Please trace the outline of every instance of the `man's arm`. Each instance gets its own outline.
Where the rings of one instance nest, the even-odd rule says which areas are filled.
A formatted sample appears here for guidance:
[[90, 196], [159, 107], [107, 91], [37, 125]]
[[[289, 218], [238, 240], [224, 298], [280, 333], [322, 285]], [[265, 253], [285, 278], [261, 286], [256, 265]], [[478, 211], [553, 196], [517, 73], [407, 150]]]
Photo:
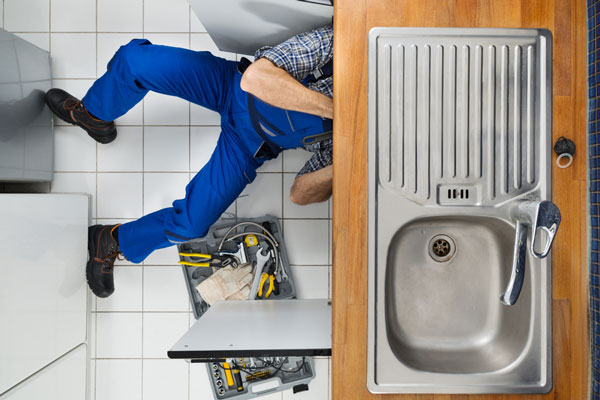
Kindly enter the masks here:
[[290, 192], [290, 200], [294, 203], [300, 205], [307, 205], [313, 203], [326, 201], [332, 196], [332, 188], [333, 166], [330, 165], [314, 172], [306, 173], [296, 178]]
[[274, 106], [290, 110], [298, 111], [321, 116], [327, 118], [333, 118], [333, 104], [332, 99], [320, 93], [305, 87], [286, 71], [278, 67], [272, 62], [265, 58], [260, 58], [248, 67], [241, 79], [241, 89]]

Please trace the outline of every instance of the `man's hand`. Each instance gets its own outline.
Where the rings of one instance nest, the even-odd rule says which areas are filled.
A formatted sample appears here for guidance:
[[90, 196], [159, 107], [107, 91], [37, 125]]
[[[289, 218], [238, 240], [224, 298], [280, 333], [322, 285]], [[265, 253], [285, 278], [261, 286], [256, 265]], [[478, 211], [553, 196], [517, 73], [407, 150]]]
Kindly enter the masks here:
[[333, 166], [331, 165], [319, 170], [302, 175], [296, 178], [290, 192], [290, 200], [294, 203], [300, 205], [307, 205], [313, 203], [326, 201], [331, 197], [332, 191]]
[[242, 90], [252, 94], [261, 100], [280, 108], [308, 113], [327, 118], [333, 118], [333, 104], [332, 99], [318, 92], [307, 88], [297, 81], [286, 71], [278, 67], [269, 60], [265, 58], [260, 58], [249, 66], [242, 76], [241, 83]]

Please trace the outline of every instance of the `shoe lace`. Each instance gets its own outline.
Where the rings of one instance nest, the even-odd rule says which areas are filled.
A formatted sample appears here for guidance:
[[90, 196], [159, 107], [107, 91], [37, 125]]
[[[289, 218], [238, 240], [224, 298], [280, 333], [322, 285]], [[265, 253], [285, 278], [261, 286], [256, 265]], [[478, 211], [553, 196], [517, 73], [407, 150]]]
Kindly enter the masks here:
[[95, 258], [95, 261], [101, 263], [102, 265], [102, 272], [108, 272], [112, 271], [113, 268], [114, 270], [114, 264], [116, 260], [120, 260], [118, 261], [124, 260], [124, 258], [120, 250], [118, 248], [113, 252], [108, 254], [104, 257], [102, 258]]
[[81, 101], [78, 100], [74, 98], [69, 98], [64, 102], [64, 106], [63, 106], [65, 110], [70, 111], [76, 110], [76, 109], [81, 107], [82, 105]]

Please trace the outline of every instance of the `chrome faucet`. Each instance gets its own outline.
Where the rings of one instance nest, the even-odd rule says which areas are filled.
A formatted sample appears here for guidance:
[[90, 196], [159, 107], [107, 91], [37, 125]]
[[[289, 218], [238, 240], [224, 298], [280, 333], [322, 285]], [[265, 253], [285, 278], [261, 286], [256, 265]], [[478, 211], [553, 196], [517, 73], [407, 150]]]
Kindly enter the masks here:
[[[528, 227], [532, 227], [532, 235], [530, 251], [533, 256], [539, 259], [546, 257], [549, 253], [561, 220], [561, 215], [557, 206], [553, 203], [549, 201], [521, 201], [512, 211], [512, 217], [516, 222], [516, 229], [512, 271], [506, 290], [500, 295], [500, 301], [506, 305], [514, 305], [518, 299], [523, 283], [525, 273], [527, 238], [527, 233]], [[546, 242], [541, 253], [535, 250], [536, 240], [539, 230], [543, 231], [546, 236]]]

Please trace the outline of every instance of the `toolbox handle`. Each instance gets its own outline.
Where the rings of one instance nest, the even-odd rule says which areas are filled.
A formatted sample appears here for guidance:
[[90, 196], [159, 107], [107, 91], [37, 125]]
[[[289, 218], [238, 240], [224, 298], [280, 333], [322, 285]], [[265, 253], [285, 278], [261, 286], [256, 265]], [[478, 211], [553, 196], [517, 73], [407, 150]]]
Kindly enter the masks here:
[[267, 381], [251, 385], [250, 388], [252, 392], [253, 393], [257, 394], [258, 393], [265, 393], [271, 391], [275, 391], [280, 385], [281, 387], [281, 383], [279, 378], [275, 378]]

